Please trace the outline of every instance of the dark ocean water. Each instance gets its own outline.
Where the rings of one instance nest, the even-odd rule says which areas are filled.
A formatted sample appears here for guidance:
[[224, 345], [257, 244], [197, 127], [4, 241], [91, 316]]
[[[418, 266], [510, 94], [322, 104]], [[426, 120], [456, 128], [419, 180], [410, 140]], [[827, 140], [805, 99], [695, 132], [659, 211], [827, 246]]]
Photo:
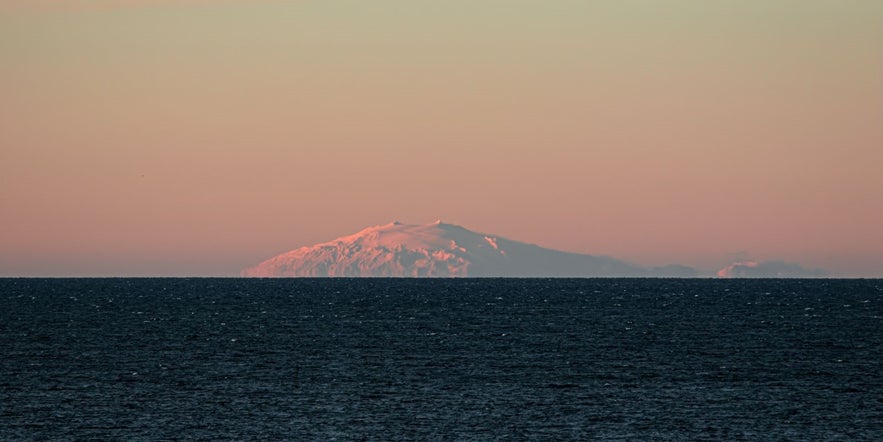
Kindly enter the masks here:
[[883, 440], [883, 280], [469, 279], [0, 279], [0, 440], [836, 440]]

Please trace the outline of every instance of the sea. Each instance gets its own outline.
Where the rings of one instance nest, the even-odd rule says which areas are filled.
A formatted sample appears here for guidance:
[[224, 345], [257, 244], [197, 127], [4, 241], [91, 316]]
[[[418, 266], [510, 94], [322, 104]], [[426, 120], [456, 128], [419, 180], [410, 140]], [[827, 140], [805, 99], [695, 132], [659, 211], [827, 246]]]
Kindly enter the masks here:
[[883, 441], [883, 280], [789, 279], [737, 280], [695, 279], [288, 279], [192, 278], [0, 279], [0, 441], [377, 440], [690, 440]]

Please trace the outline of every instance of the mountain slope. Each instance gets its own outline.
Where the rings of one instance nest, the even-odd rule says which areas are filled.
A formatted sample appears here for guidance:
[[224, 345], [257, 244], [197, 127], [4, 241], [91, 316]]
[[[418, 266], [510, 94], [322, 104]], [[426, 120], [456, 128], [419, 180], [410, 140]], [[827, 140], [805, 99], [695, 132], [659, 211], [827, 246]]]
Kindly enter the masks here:
[[313, 246], [299, 248], [272, 258], [242, 272], [242, 276], [268, 277], [317, 276], [364, 277], [434, 277], [467, 276], [474, 277], [505, 276], [526, 277], [537, 276], [572, 277], [595, 276], [646, 276], [646, 270], [609, 257], [568, 253], [471, 231], [459, 226], [440, 222], [424, 225], [410, 225], [394, 222], [389, 224], [367, 228], [357, 233]]

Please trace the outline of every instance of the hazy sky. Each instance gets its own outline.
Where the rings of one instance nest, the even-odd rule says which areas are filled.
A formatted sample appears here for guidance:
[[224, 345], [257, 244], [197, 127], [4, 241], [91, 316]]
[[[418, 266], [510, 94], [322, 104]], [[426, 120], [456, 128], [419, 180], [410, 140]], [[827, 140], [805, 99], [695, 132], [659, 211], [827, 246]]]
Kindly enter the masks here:
[[666, 1], [454, 0], [294, 1], [0, 0], [0, 275], [229, 275], [272, 255], [392, 221], [427, 223], [439, 218], [477, 230], [567, 251], [610, 255], [644, 265], [680, 263], [711, 270], [741, 258], [785, 260], [847, 276], [883, 276], [883, 2], [876, 0], [670, 0]]

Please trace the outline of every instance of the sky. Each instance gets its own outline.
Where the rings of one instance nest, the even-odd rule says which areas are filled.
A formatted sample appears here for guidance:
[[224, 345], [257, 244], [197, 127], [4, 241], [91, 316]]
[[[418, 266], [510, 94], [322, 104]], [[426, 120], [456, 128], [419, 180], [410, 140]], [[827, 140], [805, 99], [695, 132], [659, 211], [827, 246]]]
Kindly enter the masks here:
[[271, 256], [396, 220], [418, 224], [440, 219], [475, 230], [571, 252], [609, 255], [642, 265], [683, 264], [710, 271], [741, 259], [782, 260], [842, 276], [883, 277], [883, 2], [876, 0], [572, 0], [388, 0], [316, 1], [204, 0], [0, 0], [0, 276], [228, 276]]

